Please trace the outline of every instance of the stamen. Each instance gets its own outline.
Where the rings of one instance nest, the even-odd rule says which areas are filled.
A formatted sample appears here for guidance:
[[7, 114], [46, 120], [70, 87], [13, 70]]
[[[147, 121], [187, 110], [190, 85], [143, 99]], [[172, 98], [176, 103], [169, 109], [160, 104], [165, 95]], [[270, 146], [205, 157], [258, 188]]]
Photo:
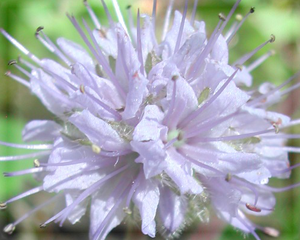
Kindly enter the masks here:
[[255, 206], [252, 205], [248, 203], [247, 202], [246, 206], [250, 211], [257, 212], [261, 212], [261, 209], [260, 209]]
[[173, 83], [173, 87], [172, 96], [169, 107], [168, 111], [163, 120], [163, 124], [167, 126], [168, 126], [170, 120], [175, 108], [176, 96], [177, 88], [176, 79], [178, 79], [174, 76], [172, 77]]
[[262, 138], [271, 139], [300, 139], [300, 134], [278, 134], [276, 135], [267, 135], [261, 136]]
[[91, 30], [88, 25], [84, 19], [83, 20], [84, 25], [89, 34], [90, 38], [91, 36], [92, 41], [96, 48], [96, 52], [83, 32], [79, 25], [74, 17], [72, 17], [71, 21], [72, 21], [74, 25], [90, 49], [92, 51], [93, 51], [98, 62], [102, 66], [104, 70], [108, 75], [110, 79], [116, 88], [123, 100], [126, 99], [126, 95], [118, 80], [115, 76], [110, 67], [97, 42]]
[[5, 203], [0, 203], [0, 210], [5, 210], [7, 208], [7, 204]]
[[44, 151], [42, 152], [34, 153], [21, 155], [11, 156], [2, 156], [0, 157], [0, 161], [11, 161], [27, 159], [34, 158], [41, 156], [44, 156], [50, 154], [50, 152], [48, 151]]
[[18, 144], [3, 142], [4, 141], [0, 141], [0, 145], [6, 146], [9, 147], [24, 149], [31, 150], [43, 150], [52, 149], [53, 147], [53, 145], [51, 144], [44, 144], [28, 145]]
[[118, 21], [122, 26], [128, 36], [129, 36], [128, 30], [124, 20], [123, 16], [121, 12], [120, 7], [117, 1], [118, 0], [112, 0], [112, 2], [114, 6], [115, 11], [118, 19]]
[[[116, 175], [122, 172], [129, 167], [129, 165], [125, 165], [125, 166], [107, 175], [98, 181], [93, 184], [88, 188], [82, 192], [72, 204], [65, 208], [45, 222], [44, 225], [46, 225], [51, 222], [54, 221], [58, 222], [61, 218], [61, 222], [60, 225], [62, 225], [65, 220], [68, 216], [71, 211], [80, 203], [89, 196], [99, 189], [99, 188], [102, 184]], [[79, 173], [82, 174], [82, 173], [83, 172]]]
[[123, 200], [123, 199], [128, 191], [130, 186], [128, 186], [123, 192], [122, 194], [115, 203], [113, 207], [109, 212], [105, 218], [101, 223], [98, 229], [93, 236], [93, 239], [99, 239], [99, 238], [107, 223], [111, 218]]
[[101, 0], [103, 6], [106, 14], [109, 21], [110, 27], [113, 28], [114, 24], [113, 20], [108, 9], [106, 4], [104, 0]]
[[258, 97], [247, 103], [248, 106], [255, 106], [259, 104], [262, 100], [267, 98], [267, 97], [272, 95], [274, 93], [278, 91], [291, 82], [291, 81], [300, 76], [300, 71], [299, 71], [283, 83], [277, 87], [265, 94]]
[[245, 180], [240, 179], [234, 176], [232, 176], [230, 180], [231, 183], [236, 184], [240, 186], [248, 188], [254, 195], [255, 196], [254, 198], [254, 202], [253, 206], [256, 206], [258, 202], [258, 199], [259, 195], [257, 191], [257, 190], [254, 185], [250, 183]]
[[33, 162], [34, 167], [38, 168], [38, 166], [39, 168], [41, 164], [40, 163], [38, 159], [35, 159]]
[[268, 130], [264, 130], [250, 133], [237, 135], [228, 136], [220, 137], [203, 137], [205, 138], [199, 137], [194, 137], [193, 141], [202, 142], [206, 142], [223, 141], [231, 141], [243, 139], [256, 136], [259, 135], [265, 134], [270, 132], [274, 132], [273, 128]]
[[34, 55], [27, 50], [26, 48], [15, 39], [7, 33], [4, 29], [0, 28], [0, 32], [16, 47], [22, 52], [39, 65], [40, 65], [40, 59], [39, 59]]
[[251, 225], [248, 225], [250, 224], [246, 222], [244, 218], [245, 218], [243, 214], [239, 211], [238, 210], [238, 215], [236, 217], [249, 231], [256, 239], [257, 240], [261, 240], [259, 236], [258, 236], [254, 230], [256, 229]]
[[127, 65], [124, 54], [124, 49], [121, 45], [119, 34], [117, 39], [118, 47], [118, 56], [122, 57], [121, 58], [121, 65], [122, 65], [128, 81], [128, 83], [131, 79], [130, 72], [127, 66]]
[[209, 170], [213, 172], [221, 175], [225, 175], [224, 173], [208, 165], [204, 164], [201, 162], [197, 160], [192, 158], [186, 154], [183, 153], [181, 149], [176, 150], [181, 154], [181, 156], [194, 164], [205, 169]]
[[281, 92], [281, 96], [282, 96], [291, 92], [292, 91], [293, 91], [298, 88], [300, 87], [300, 82], [297, 83], [290, 87], [282, 91]]
[[259, 66], [269, 58], [269, 57], [274, 55], [275, 53], [275, 51], [273, 50], [271, 50], [269, 51], [254, 62], [247, 67], [247, 71], [250, 72], [257, 68]]
[[277, 134], [279, 133], [279, 125], [275, 123], [273, 123], [272, 126], [274, 127], [276, 135]]
[[250, 14], [254, 13], [255, 12], [255, 8], [253, 7], [251, 8], [250, 9], [250, 10], [246, 15], [240, 22], [236, 27], [232, 33], [228, 38], [227, 40], [227, 44], [231, 43], [230, 42], [233, 38], [237, 32], [246, 20]]
[[195, 111], [189, 115], [180, 123], [179, 124], [179, 128], [183, 128], [185, 126], [190, 122], [193, 120], [216, 100], [225, 89], [235, 76], [237, 74], [238, 70], [236, 70], [228, 79], [217, 92], [213, 95], [199, 108]]
[[178, 34], [176, 43], [174, 51], [175, 54], [177, 52], [180, 46], [182, 35], [185, 23], [188, 7], [188, 0], [185, 0], [185, 4], [184, 11], [182, 17], [180, 26]]
[[8, 63], [9, 66], [17, 64], [17, 61], [15, 60], [10, 60]]
[[10, 235], [12, 234], [15, 229], [15, 225], [13, 224], [9, 224], [5, 226], [3, 230], [4, 232]]
[[30, 88], [30, 83], [24, 79], [18, 76], [11, 73], [11, 71], [8, 71], [4, 74], [7, 76], [11, 78], [25, 86], [25, 87]]
[[84, 4], [90, 16], [92, 21], [94, 24], [96, 28], [97, 29], [101, 29], [101, 25], [97, 17], [92, 9], [89, 4], [87, 0], [84, 0]]
[[192, 14], [190, 21], [191, 26], [195, 25], [194, 24], [196, 12], [198, 3], [198, 0], [195, 0], [194, 3]]
[[255, 206], [250, 204], [243, 201], [240, 201], [240, 203], [245, 205], [250, 211], [259, 212], [263, 211], [261, 210], [268, 211], [274, 211], [274, 208], [267, 208], [255, 205]]
[[242, 21], [243, 17], [241, 14], [237, 14], [235, 17], [235, 21], [236, 20], [231, 26], [225, 35], [225, 38], [226, 40], [231, 36], [238, 24], [238, 22]]
[[140, 185], [141, 179], [143, 172], [143, 171], [144, 170], [140, 169], [139, 173], [135, 180], [132, 183], [132, 185], [129, 191], [126, 202], [126, 208], [129, 209], [130, 202], [135, 191], [138, 187]]
[[141, 33], [140, 18], [140, 12], [138, 8], [137, 19], [137, 48], [138, 58], [140, 62], [141, 66], [140, 65], [140, 70], [142, 74], [145, 74], [145, 72], [143, 60], [142, 43], [141, 37]]
[[102, 149], [98, 146], [94, 144], [92, 146], [92, 151], [97, 154], [100, 154], [101, 150]]
[[[40, 31], [42, 34], [44, 38], [44, 40], [37, 32], [36, 36], [48, 49], [59, 57], [62, 61], [66, 63], [66, 65], [70, 66], [71, 64], [71, 62], [69, 60], [62, 52], [50, 39], [43, 31]], [[49, 48], [47, 47], [48, 45], [49, 47]]]
[[[126, 170], [129, 166], [130, 165], [125, 165], [125, 166], [108, 175], [94, 184], [90, 187], [84, 191], [79, 196], [72, 204], [62, 211], [66, 210], [57, 220], [58, 222], [60, 218], [60, 226], [62, 226], [62, 225], [72, 210], [88, 196], [92, 194], [96, 191], [97, 191], [100, 186], [106, 181], [118, 174]], [[123, 198], [122, 199], [123, 201]]]
[[81, 84], [79, 90], [80, 88], [80, 91], [83, 95], [85, 92], [85, 88], [83, 84]]
[[[274, 172], [274, 176], [276, 174], [282, 174], [288, 172], [289, 172], [294, 169], [299, 167], [300, 165], [300, 163], [296, 164], [294, 164], [294, 165], [285, 169], [276, 170], [272, 170], [272, 176]], [[279, 147], [278, 149], [280, 149]]]
[[300, 186], [300, 182], [284, 187], [280, 188], [277, 188], [265, 185], [264, 185], [259, 186], [263, 189], [274, 192], [284, 192], [289, 190]]
[[221, 21], [225, 22], [226, 21], [226, 17], [223, 13], [219, 13], [218, 16]]
[[237, 111], [233, 113], [223, 117], [215, 119], [215, 117], [205, 122], [195, 126], [190, 126], [186, 128], [182, 129], [187, 131], [184, 132], [184, 137], [187, 138], [195, 137], [196, 136], [200, 134], [200, 133], [213, 128], [214, 127], [227, 120], [239, 114], [239, 111]]
[[129, 34], [130, 32], [130, 37], [133, 45], [137, 44], [136, 43], [136, 38], [134, 37], [135, 29], [134, 21], [132, 15], [131, 9], [131, 5], [127, 6], [127, 11], [128, 23], [130, 31]]
[[[61, 80], [55, 82], [56, 84], [57, 85], [61, 87], [67, 91], [68, 93], [69, 91], [69, 89], [67, 88], [73, 89], [71, 90], [76, 91], [77, 90], [77, 86], [75, 84], [70, 82], [57, 74], [51, 70], [44, 68], [43, 69], [44, 71], [55, 78], [57, 80]], [[34, 78], [38, 80], [40, 79]]]
[[48, 205], [57, 199], [57, 198], [61, 196], [61, 193], [56, 194], [55, 196], [44, 202], [40, 205], [36, 207], [35, 208], [28, 212], [16, 221], [13, 223], [11, 223], [15, 226], [16, 226], [23, 221], [29, 217], [33, 214], [38, 211], [44, 207]]
[[123, 118], [122, 117], [119, 112], [116, 111], [110, 107], [94, 96], [87, 91], [85, 89], [85, 94], [92, 100], [99, 105], [108, 112], [112, 114], [118, 122], [119, 121]]
[[231, 181], [232, 177], [232, 176], [229, 172], [226, 176], [225, 181], [227, 182]]
[[43, 186], [38, 186], [38, 187], [31, 189], [16, 196], [6, 201], [5, 203], [8, 204], [16, 201], [29, 196], [40, 192], [43, 191]]
[[18, 65], [16, 64], [12, 65], [25, 75], [30, 78], [33, 76], [27, 71]]
[[249, 53], [240, 58], [240, 59], [233, 64], [234, 65], [238, 65], [236, 64], [242, 65], [248, 60], [255, 54], [265, 46], [269, 43], [273, 43], [275, 40], [275, 36], [273, 35], [271, 35], [270, 39], [259, 46]]
[[22, 63], [23, 64], [27, 67], [32, 70], [35, 70], [36, 68], [36, 66], [35, 66], [22, 58], [19, 56], [18, 58], [18, 62]]
[[287, 124], [281, 127], [284, 128], [285, 128], [293, 126], [298, 125], [300, 124], [300, 119], [295, 119], [297, 120], [293, 120], [291, 121]]
[[265, 227], [261, 229], [263, 233], [271, 237], [272, 237], [276, 238], [280, 236], [280, 233], [277, 229], [269, 227]]
[[161, 40], [163, 41], [165, 38], [168, 31], [171, 15], [173, 9], [174, 1], [175, 0], [169, 0], [169, 3], [165, 18], [164, 23], [163, 31]]
[[156, 31], [156, 12], [157, 4], [157, 0], [153, 0], [152, 16], [152, 22], [153, 30], [154, 34]]
[[3, 173], [4, 177], [10, 177], [21, 176], [23, 175], [36, 173], [45, 171], [45, 168], [40, 167], [38, 168], [34, 168], [23, 170], [11, 172], [5, 172]]

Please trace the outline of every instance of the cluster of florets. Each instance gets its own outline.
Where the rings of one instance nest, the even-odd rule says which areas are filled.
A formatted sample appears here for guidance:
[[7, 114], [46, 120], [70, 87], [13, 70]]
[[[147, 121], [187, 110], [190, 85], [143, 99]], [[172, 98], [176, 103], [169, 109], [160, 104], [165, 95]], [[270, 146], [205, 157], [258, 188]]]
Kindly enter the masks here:
[[[277, 230], [258, 226], [248, 220], [246, 214], [263, 215], [273, 212], [275, 201], [272, 192], [283, 190], [267, 186], [271, 177], [288, 178], [290, 171], [287, 152], [292, 150], [282, 146], [289, 135], [279, 133], [279, 129], [298, 123], [281, 114], [268, 111], [267, 107], [279, 101], [282, 95], [280, 90], [286, 83], [278, 87], [266, 82], [256, 90], [245, 91], [252, 83], [250, 72], [262, 62], [262, 58], [247, 67], [243, 64], [266, 44], [275, 40], [275, 36], [231, 65], [228, 62], [228, 44], [241, 25], [234, 23], [226, 35], [222, 33], [240, 1], [236, 3], [227, 17], [221, 14], [219, 24], [208, 39], [203, 21], [195, 21], [195, 8], [191, 20], [186, 19], [187, 3], [182, 14], [175, 10], [173, 24], [169, 29], [169, 24], [172, 13], [172, 0], [167, 11], [162, 41], [158, 43], [155, 30], [155, 0], [152, 17], [138, 14], [136, 27], [129, 16], [130, 28], [126, 27], [117, 3], [113, 0], [119, 23], [114, 23], [103, 1], [109, 22], [108, 29], [101, 25], [86, 1], [85, 4], [95, 25], [94, 31], [84, 22], [87, 35], [73, 16], [68, 16], [92, 54], [92, 57], [82, 46], [60, 37], [56, 45], [48, 38], [41, 27], [37, 29], [36, 38], [61, 59], [62, 63], [36, 57], [3, 30], [2, 34], [6, 37], [36, 64], [29, 63], [23, 59], [19, 60], [30, 72], [14, 61], [9, 62], [30, 78], [29, 82], [8, 71], [7, 75], [27, 86], [58, 119], [54, 121], [35, 120], [26, 125], [23, 132], [24, 141], [42, 141], [46, 144], [23, 145], [1, 143], [8, 146], [40, 150], [36, 153], [20, 156], [0, 157], [2, 161], [34, 158], [35, 168], [5, 174], [11, 176], [32, 173], [42, 180], [42, 186], [30, 190], [1, 204], [1, 208], [6, 208], [7, 204], [29, 195], [44, 191], [58, 193], [47, 204], [59, 197], [65, 197], [66, 207], [40, 226], [45, 226], [53, 221], [63, 223], [67, 219], [72, 223], [78, 222], [90, 206], [90, 239], [104, 239], [109, 232], [127, 218], [133, 218], [141, 222], [141, 229], [144, 234], [154, 237], [158, 229], [167, 238], [179, 232], [200, 213], [207, 212], [205, 205], [210, 202], [218, 216], [245, 233], [250, 232], [258, 239], [254, 229], [260, 229], [269, 235], [278, 236]], [[10, 233], [26, 216], [7, 226], [4, 231]], [[247, 16], [255, 11], [253, 7]], [[36, 211], [46, 204], [31, 211]]]

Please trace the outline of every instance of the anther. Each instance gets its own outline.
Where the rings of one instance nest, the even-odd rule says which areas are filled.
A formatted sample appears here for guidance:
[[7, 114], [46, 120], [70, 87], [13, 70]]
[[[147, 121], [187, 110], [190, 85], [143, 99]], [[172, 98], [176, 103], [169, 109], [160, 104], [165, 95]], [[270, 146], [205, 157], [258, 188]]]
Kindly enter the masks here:
[[275, 42], [276, 38], [275, 35], [271, 34], [270, 38], [269, 42], [270, 40], [270, 44], [271, 43]]
[[236, 18], [237, 21], [242, 21], [243, 17], [241, 14], [237, 14], [235, 18]]
[[183, 136], [182, 132], [179, 132], [178, 136], [177, 137], [178, 142], [179, 141], [183, 140]]
[[47, 225], [45, 224], [40, 224], [39, 227], [42, 228], [46, 228]]
[[38, 159], [36, 159], [33, 161], [34, 167], [38, 168], [39, 166], [40, 168], [40, 163]]
[[79, 87], [81, 93], [84, 94], [85, 93], [85, 89], [84, 85], [80, 85], [80, 89]]
[[232, 176], [229, 172], [226, 176], [225, 180], [228, 182], [232, 179]]
[[5, 203], [0, 203], [0, 210], [5, 210], [7, 208], [7, 204]]
[[35, 34], [36, 38], [39, 34], [44, 28], [43, 26], [39, 26], [36, 30]]
[[98, 146], [94, 144], [92, 144], [92, 151], [97, 154], [99, 154], [101, 152], [101, 148]]
[[173, 75], [175, 76], [172, 76], [171, 80], [172, 78], [172, 81], [176, 81], [179, 77], [178, 75]]
[[133, 214], [132, 213], [132, 212], [128, 207], [124, 207], [123, 209], [124, 213], [128, 214], [129, 215]]
[[218, 15], [219, 19], [225, 22], [226, 21], [226, 17], [223, 13], [219, 13]]
[[277, 123], [274, 123], [272, 124], [275, 130], [275, 133], [278, 134], [279, 132], [279, 127]]
[[249, 204], [248, 202], [246, 205], [246, 206], [250, 211], [257, 212], [261, 212], [261, 209], [258, 208], [254, 206]]
[[239, 64], [236, 64], [235, 67], [239, 69], [241, 72], [243, 70], [243, 66]]
[[251, 7], [249, 12], [252, 13], [256, 12], [255, 11], [255, 7]]
[[16, 64], [17, 64], [17, 61], [15, 60], [10, 60], [8, 63], [9, 66]]
[[6, 71], [8, 72], [4, 72], [6, 73], [3, 75], [8, 76], [11, 74], [11, 71]]
[[129, 5], [125, 8], [128, 9], [126, 10], [131, 9], [132, 6], [130, 5]]
[[275, 50], [271, 50], [269, 51], [271, 56], [275, 55], [276, 53], [276, 51]]
[[8, 224], [8, 225], [4, 227], [3, 231], [8, 234], [12, 234], [15, 229], [15, 225], [11, 223], [12, 224]]
[[264, 227], [262, 230], [264, 234], [269, 235], [267, 236], [275, 237], [273, 238], [279, 237], [280, 233], [277, 229], [272, 228], [268, 227]]

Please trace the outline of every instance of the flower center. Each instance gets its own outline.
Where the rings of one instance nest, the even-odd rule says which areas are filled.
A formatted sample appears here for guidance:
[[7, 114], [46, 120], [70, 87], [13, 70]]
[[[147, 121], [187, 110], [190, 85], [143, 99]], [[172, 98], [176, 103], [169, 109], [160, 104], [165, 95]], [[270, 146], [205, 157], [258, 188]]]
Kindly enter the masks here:
[[168, 132], [168, 134], [167, 138], [168, 142], [173, 141], [174, 141], [173, 146], [176, 148], [178, 148], [182, 146], [185, 142], [184, 137], [183, 139], [183, 134], [182, 130], [176, 129], [174, 130], [172, 130]]

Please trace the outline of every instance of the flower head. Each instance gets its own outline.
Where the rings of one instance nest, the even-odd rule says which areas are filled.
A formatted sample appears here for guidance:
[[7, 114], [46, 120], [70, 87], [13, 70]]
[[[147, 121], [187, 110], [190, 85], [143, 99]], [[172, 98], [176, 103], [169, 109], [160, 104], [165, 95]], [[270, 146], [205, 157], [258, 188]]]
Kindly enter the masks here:
[[[6, 74], [29, 88], [56, 117], [56, 121], [35, 120], [27, 124], [22, 132], [24, 141], [40, 141], [46, 143], [22, 145], [0, 142], [7, 146], [38, 150], [35, 154], [0, 157], [0, 161], [7, 161], [34, 158], [35, 168], [4, 174], [8, 176], [35, 174], [42, 180], [42, 185], [12, 198], [1, 204], [2, 210], [11, 202], [42, 191], [57, 193], [54, 197], [44, 204], [34, 209], [31, 214], [58, 198], [65, 198], [65, 207], [40, 226], [45, 226], [53, 221], [62, 224], [68, 219], [73, 224], [79, 221], [89, 206], [90, 210], [90, 239], [104, 239], [111, 230], [127, 218], [140, 219], [142, 232], [154, 238], [158, 230], [167, 238], [174, 236], [188, 224], [191, 213], [204, 210], [208, 200], [220, 218], [246, 233], [251, 233], [258, 239], [256, 228], [272, 236], [279, 234], [276, 230], [256, 225], [248, 219], [246, 215], [266, 215], [273, 211], [275, 204], [273, 192], [287, 190], [300, 184], [279, 189], [268, 186], [269, 178], [287, 178], [294, 167], [290, 168], [287, 153], [299, 150], [283, 146], [285, 140], [299, 135], [286, 135], [282, 130], [299, 122], [279, 113], [269, 111], [268, 107], [279, 101], [284, 93], [280, 90], [297, 75], [277, 87], [265, 82], [257, 90], [247, 90], [252, 84], [251, 71], [262, 59], [248, 66], [244, 63], [265, 45], [275, 41], [274, 35], [256, 49], [242, 57], [233, 64], [229, 64], [228, 44], [249, 14], [255, 12], [253, 7], [240, 24], [234, 24], [227, 33], [223, 35], [224, 30], [241, 0], [236, 2], [228, 16], [219, 15], [219, 23], [209, 38], [206, 33], [204, 22], [195, 20], [195, 7], [191, 19], [187, 19], [188, 0], [182, 13], [175, 11], [173, 25], [169, 27], [174, 1], [170, 1], [166, 15], [165, 24], [161, 42], [156, 37], [156, 0], [154, 0], [152, 17], [137, 12], [137, 26], [131, 25], [127, 28], [117, 2], [113, 0], [118, 22], [114, 22], [103, 0], [102, 2], [109, 21], [109, 27], [102, 26], [87, 1], [83, 1], [95, 25], [92, 30], [83, 19], [84, 29], [73, 16], [67, 15], [91, 53], [76, 43], [63, 38], [57, 39], [56, 44], [51, 41], [40, 26], [36, 32], [36, 38], [47, 48], [61, 59], [60, 63], [50, 59], [39, 59], [1, 28], [2, 34], [29, 58], [30, 62], [23, 60], [9, 62], [27, 76], [29, 82], [10, 72]], [[26, 218], [28, 215], [7, 226], [3, 231], [11, 233], [17, 224]], [[128, 22], [133, 23], [130, 13]], [[264, 59], [273, 53], [266, 53]]]

